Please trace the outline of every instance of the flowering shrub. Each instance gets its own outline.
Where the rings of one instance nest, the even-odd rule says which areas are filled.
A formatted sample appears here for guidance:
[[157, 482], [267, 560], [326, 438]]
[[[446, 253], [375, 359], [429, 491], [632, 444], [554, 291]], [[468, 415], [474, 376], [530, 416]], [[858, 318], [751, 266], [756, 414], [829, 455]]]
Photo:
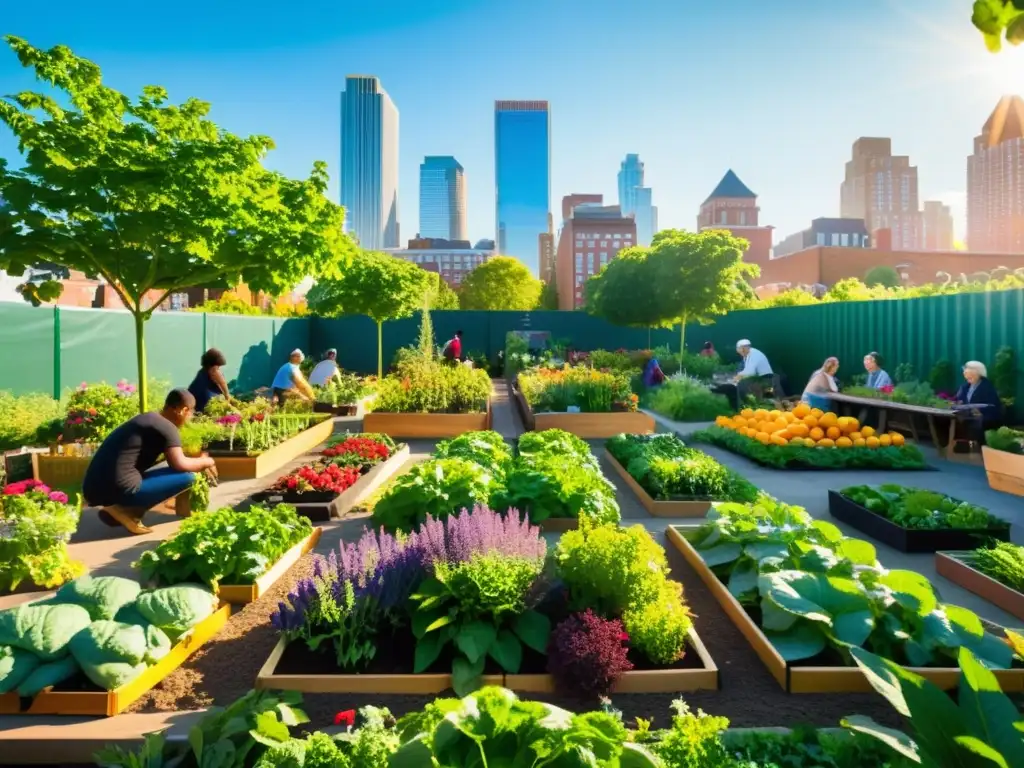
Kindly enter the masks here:
[[63, 442], [100, 443], [116, 428], [138, 414], [138, 403], [135, 386], [122, 380], [115, 387], [104, 383], [90, 385], [86, 382], [82, 382], [69, 399], [61, 433], [57, 440]]
[[293, 472], [278, 479], [271, 488], [272, 491], [286, 491], [300, 494], [310, 492], [331, 492], [339, 495], [353, 485], [360, 477], [359, 468], [352, 466], [341, 466], [331, 463], [326, 465], [306, 465]]
[[551, 635], [548, 653], [548, 670], [555, 679], [558, 686], [587, 698], [593, 698], [606, 695], [623, 672], [630, 671], [634, 667], [627, 657], [629, 636], [625, 633], [621, 620], [601, 618], [588, 609], [582, 613], [572, 615], [556, 626]]
[[80, 515], [80, 502], [70, 506], [66, 493], [55, 491], [34, 479], [6, 485], [0, 498], [0, 590], [13, 590], [26, 580], [36, 585], [47, 589], [56, 587], [79, 576], [85, 569], [80, 562], [71, 560], [66, 544], [77, 528]]
[[344, 466], [365, 467], [374, 466], [388, 459], [391, 454], [391, 449], [385, 444], [372, 438], [366, 437], [355, 436], [346, 438], [343, 442], [327, 447], [321, 454], [324, 458], [330, 459], [333, 464]]

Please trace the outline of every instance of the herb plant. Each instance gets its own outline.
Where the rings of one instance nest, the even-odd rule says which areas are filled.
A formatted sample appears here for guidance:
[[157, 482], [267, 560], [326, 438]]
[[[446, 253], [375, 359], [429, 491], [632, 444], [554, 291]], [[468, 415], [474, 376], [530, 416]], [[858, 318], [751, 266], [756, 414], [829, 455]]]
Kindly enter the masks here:
[[730, 415], [734, 410], [728, 398], [714, 392], [701, 380], [682, 375], [678, 378], [674, 377], [646, 393], [644, 400], [646, 407], [670, 419], [681, 422], [701, 422], [712, 421], [719, 416]]
[[548, 670], [560, 688], [591, 699], [607, 695], [622, 673], [634, 668], [628, 657], [627, 636], [619, 619], [605, 619], [587, 610], [570, 616], [557, 625], [551, 635], [548, 651]]
[[991, 430], [987, 431], [985, 436], [987, 445], [993, 449], [1019, 455], [1024, 454], [1024, 432], [1006, 427], [1001, 427], [995, 430]]
[[1015, 590], [1024, 593], [1024, 547], [1007, 542], [993, 542], [990, 546], [982, 547], [973, 551], [965, 556], [972, 566], [986, 575]]
[[984, 530], [1010, 527], [1008, 523], [992, 515], [984, 508], [949, 497], [942, 493], [890, 484], [876, 486], [850, 486], [839, 491], [843, 496], [904, 528], [919, 530], [953, 529], [974, 530]]
[[71, 559], [66, 545], [79, 524], [81, 505], [80, 499], [69, 505], [67, 494], [53, 490], [36, 480], [28, 480], [6, 485], [0, 498], [0, 591], [14, 590], [24, 581], [46, 589], [56, 587], [80, 575], [85, 570], [82, 563]]
[[487, 504], [496, 485], [495, 478], [489, 470], [471, 461], [459, 458], [429, 460], [417, 465], [393, 481], [374, 505], [372, 517], [374, 524], [392, 530], [410, 531], [431, 516], [437, 518], [445, 517], [462, 509], [471, 509], [478, 504]]
[[244, 512], [226, 508], [194, 515], [183, 521], [177, 533], [171, 538], [162, 542], [154, 549], [143, 553], [135, 565], [145, 580], [167, 585], [195, 582], [205, 583], [214, 589], [220, 584], [251, 584], [268, 570], [286, 552], [312, 533], [312, 525], [308, 519], [297, 514], [294, 507], [280, 505], [270, 508], [255, 506]]
[[476, 431], [463, 434], [455, 438], [439, 442], [434, 452], [436, 458], [462, 458], [476, 463], [491, 470], [497, 476], [502, 477], [512, 460], [512, 452], [505, 440], [499, 433], [492, 431]]
[[[15, 395], [7, 391], [0, 391], [0, 451], [15, 450], [24, 446], [37, 444], [37, 434], [49, 423], [59, 419], [62, 412], [60, 403], [48, 395], [40, 394]], [[40, 442], [46, 443], [45, 435]]]
[[632, 391], [629, 376], [624, 373], [599, 371], [586, 366], [573, 367], [566, 365], [560, 369], [540, 368], [518, 374], [519, 385], [527, 402], [535, 412], [566, 412], [569, 407], [577, 407], [581, 412], [604, 413], [611, 412], [614, 405], [626, 410], [637, 410], [637, 397]]

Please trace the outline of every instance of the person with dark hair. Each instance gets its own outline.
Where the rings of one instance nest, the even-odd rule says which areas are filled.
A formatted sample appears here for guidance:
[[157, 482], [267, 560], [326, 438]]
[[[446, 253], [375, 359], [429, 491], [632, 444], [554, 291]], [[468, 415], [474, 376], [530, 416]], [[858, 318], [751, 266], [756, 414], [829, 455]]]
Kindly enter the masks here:
[[337, 356], [337, 350], [333, 348], [326, 350], [323, 358], [313, 369], [308, 378], [310, 386], [325, 387], [336, 381], [341, 382], [341, 372], [336, 360]]
[[463, 332], [461, 329], [456, 331], [454, 335], [444, 346], [442, 350], [442, 356], [444, 360], [455, 364], [462, 360], [462, 340]]
[[712, 342], [710, 341], [706, 341], [703, 346], [699, 353], [698, 352], [699, 356], [708, 357], [714, 357], [717, 353]]
[[[177, 388], [169, 393], [161, 410], [137, 415], [111, 432], [96, 451], [87, 469], [83, 484], [83, 495], [88, 505], [98, 507], [100, 519], [111, 527], [119, 524], [137, 536], [152, 531], [142, 523], [145, 513], [154, 507], [174, 498], [192, 486], [197, 472], [207, 471], [215, 477], [215, 461], [207, 456], [188, 458], [183, 452], [179, 428], [191, 418], [195, 404], [195, 397], [187, 389]], [[169, 466], [154, 469], [161, 454]]]
[[218, 396], [223, 396], [226, 400], [231, 401], [228, 384], [220, 369], [227, 363], [223, 354], [217, 348], [211, 348], [204, 353], [201, 358], [201, 368], [187, 389], [195, 399], [195, 412], [202, 413], [211, 399]]

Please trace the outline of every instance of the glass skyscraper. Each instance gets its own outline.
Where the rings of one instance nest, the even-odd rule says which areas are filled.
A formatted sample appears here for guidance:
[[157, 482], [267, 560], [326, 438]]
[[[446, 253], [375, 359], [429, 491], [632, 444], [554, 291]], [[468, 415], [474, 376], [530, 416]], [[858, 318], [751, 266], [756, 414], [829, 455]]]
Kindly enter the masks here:
[[649, 246], [657, 230], [657, 208], [652, 205], [652, 190], [644, 186], [644, 165], [637, 154], [628, 154], [621, 164], [618, 179], [619, 204], [623, 215], [633, 215], [636, 223], [638, 245]]
[[426, 156], [420, 167], [419, 223], [419, 235], [423, 238], [440, 238], [450, 240], [468, 240], [465, 173], [463, 168], [453, 156]]
[[495, 101], [496, 245], [499, 254], [516, 257], [537, 276], [542, 234], [548, 233], [550, 205], [550, 161], [551, 155], [549, 106], [547, 101]]
[[355, 75], [346, 78], [345, 90], [341, 93], [341, 134], [340, 201], [346, 212], [346, 231], [355, 236], [362, 247], [371, 250], [400, 247], [398, 192], [398, 111], [376, 77]]

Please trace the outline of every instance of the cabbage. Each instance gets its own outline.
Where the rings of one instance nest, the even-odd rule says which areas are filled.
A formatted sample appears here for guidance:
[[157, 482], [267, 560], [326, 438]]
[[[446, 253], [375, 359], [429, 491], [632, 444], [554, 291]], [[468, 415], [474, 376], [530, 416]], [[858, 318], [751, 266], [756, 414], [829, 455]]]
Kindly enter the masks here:
[[121, 608], [135, 601], [141, 590], [139, 583], [129, 579], [113, 576], [94, 577], [84, 576], [64, 585], [56, 592], [56, 602], [80, 605], [88, 610], [93, 620], [113, 619]]
[[23, 680], [27, 678], [40, 663], [38, 657], [28, 651], [8, 646], [0, 646], [0, 694], [6, 693], [17, 687]]
[[70, 643], [71, 653], [89, 679], [98, 686], [106, 690], [113, 690], [131, 681], [147, 668], [146, 660], [151, 651], [146, 629], [141, 626], [106, 620], [100, 620], [93, 623], [73, 637]]
[[44, 664], [34, 669], [17, 687], [17, 692], [19, 696], [28, 698], [33, 697], [45, 688], [56, 685], [76, 675], [80, 670], [79, 666], [73, 657], [69, 656], [57, 661]]
[[79, 606], [48, 603], [44, 604], [26, 604], [0, 612], [0, 646], [7, 645], [34, 653], [42, 661], [52, 661], [67, 655], [69, 642], [73, 636], [91, 624], [88, 610]]
[[145, 661], [150, 664], [154, 664], [166, 656], [172, 650], [172, 643], [168, 635], [161, 629], [153, 625], [145, 625], [145, 629], [147, 646]]
[[161, 588], [141, 593], [136, 602], [137, 609], [147, 621], [166, 631], [173, 636], [180, 635], [211, 615], [219, 604], [219, 599], [207, 587], [191, 584], [183, 584], [174, 586]]

